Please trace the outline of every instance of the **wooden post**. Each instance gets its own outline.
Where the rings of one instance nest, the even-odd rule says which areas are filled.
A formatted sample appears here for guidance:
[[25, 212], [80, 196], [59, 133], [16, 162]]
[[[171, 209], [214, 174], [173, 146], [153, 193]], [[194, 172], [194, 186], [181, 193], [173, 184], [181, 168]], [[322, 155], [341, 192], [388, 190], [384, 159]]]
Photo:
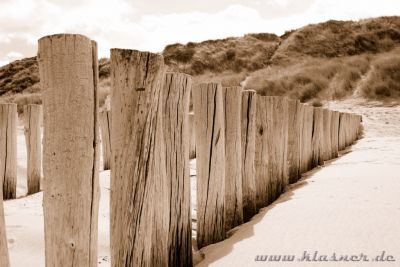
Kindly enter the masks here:
[[187, 75], [178, 73], [167, 73], [165, 77], [162, 102], [164, 105], [163, 111], [164, 135], [164, 142], [166, 149], [166, 171], [168, 184], [170, 195], [169, 203], [170, 209], [169, 219], [170, 223], [169, 228], [168, 248], [169, 256], [169, 266], [183, 267], [186, 266], [192, 266], [192, 240], [191, 217], [191, 208], [190, 201], [191, 195], [189, 161], [189, 103], [189, 98], [192, 85], [191, 77]]
[[345, 117], [345, 113], [340, 112], [339, 115], [339, 125], [338, 138], [338, 142], [339, 150], [341, 150], [345, 149], [346, 146], [345, 141], [345, 130], [346, 126]]
[[225, 188], [225, 137], [222, 86], [218, 83], [204, 83], [195, 87], [192, 92], [195, 117], [196, 151], [197, 177], [197, 242], [199, 248], [221, 241], [225, 238], [224, 206]]
[[268, 205], [268, 194], [267, 190], [270, 178], [269, 167], [269, 157], [270, 149], [268, 146], [268, 138], [272, 138], [268, 134], [268, 125], [272, 125], [272, 105], [268, 102], [268, 98], [265, 96], [256, 95], [256, 99], [257, 103], [256, 108], [256, 122], [255, 165], [255, 169], [256, 173], [255, 177], [256, 191], [256, 201], [257, 209], [260, 209]]
[[[167, 247], [169, 230], [168, 215], [170, 211], [168, 197], [165, 164], [165, 151], [162, 138], [163, 136], [161, 95], [165, 72], [164, 60], [161, 55], [133, 50], [123, 49], [111, 49], [111, 55], [110, 59], [112, 95], [111, 102], [111, 144], [112, 150], [111, 167], [110, 224], [111, 254], [111, 266], [164, 266], [168, 264], [168, 254]], [[158, 243], [153, 243], [153, 240], [158, 238]]]
[[27, 179], [28, 195], [36, 193], [40, 191], [40, 185], [42, 166], [42, 138], [41, 134], [42, 118], [42, 105], [25, 105], [24, 108], [24, 130], [27, 152]]
[[224, 87], [222, 91], [223, 93], [224, 110], [225, 132], [225, 204], [224, 208], [225, 212], [225, 230], [226, 232], [243, 223], [243, 210], [242, 177], [242, 172], [241, 168], [242, 164], [241, 153], [242, 148], [241, 145], [241, 100], [242, 88], [238, 86], [234, 87]]
[[17, 110], [17, 104], [0, 104], [0, 179], [2, 182], [3, 199], [16, 199], [17, 168], [17, 144], [16, 140]]
[[312, 146], [313, 151], [312, 162], [312, 167], [315, 167], [319, 165], [323, 165], [324, 162], [323, 157], [323, 109], [315, 106], [314, 111], [313, 125]]
[[250, 90], [242, 91], [241, 120], [241, 126], [242, 168], [242, 182], [243, 204], [243, 216], [244, 222], [248, 221], [257, 213], [256, 204], [256, 181], [255, 158], [256, 130], [257, 100], [256, 91]]
[[267, 138], [269, 154], [268, 160], [270, 177], [268, 185], [268, 204], [276, 200], [283, 191], [284, 187], [289, 183], [288, 175], [287, 154], [288, 128], [288, 103], [285, 98], [272, 96], [273, 97], [267, 97], [268, 106], [271, 106], [272, 121], [267, 122], [268, 125]]
[[301, 174], [300, 170], [301, 140], [304, 116], [303, 113], [305, 108], [302, 108], [299, 100], [288, 100], [289, 110], [288, 127], [288, 153], [289, 183], [293, 183], [297, 182]]
[[338, 140], [339, 122], [339, 112], [337, 111], [332, 111], [331, 114], [331, 150], [332, 152], [331, 157], [333, 158], [337, 158], [338, 156]]
[[331, 159], [331, 111], [328, 109], [323, 109], [323, 145], [322, 143], [323, 159], [325, 161], [327, 161]]
[[44, 192], [43, 199], [44, 213], [46, 266], [97, 266], [97, 230], [99, 193], [98, 174], [99, 165], [97, 111], [98, 107], [97, 90], [98, 79], [97, 50], [96, 43], [81, 35], [65, 34], [42, 37], [39, 41], [39, 48], [38, 57], [41, 85], [43, 92], [44, 133], [43, 149]]
[[312, 169], [313, 148], [312, 143], [313, 128], [314, 108], [305, 104], [301, 104], [303, 111], [303, 125], [301, 133], [301, 164], [300, 173], [304, 173], [311, 169]]
[[196, 158], [196, 154], [195, 139], [195, 127], [194, 118], [194, 114], [193, 112], [189, 112], [189, 139], [190, 137], [189, 146], [189, 158], [192, 159]]
[[[9, 267], [9, 258], [7, 241], [6, 232], [6, 228], [4, 216], [3, 198], [3, 194], [2, 190], [0, 190], [0, 265], [5, 267]], [[2, 188], [2, 180], [0, 180], [0, 189], [3, 189]]]
[[111, 134], [110, 136], [111, 130], [111, 115], [110, 111], [103, 111], [99, 113], [99, 121], [100, 127], [102, 148], [103, 164], [103, 169], [106, 170], [110, 170], [111, 164]]

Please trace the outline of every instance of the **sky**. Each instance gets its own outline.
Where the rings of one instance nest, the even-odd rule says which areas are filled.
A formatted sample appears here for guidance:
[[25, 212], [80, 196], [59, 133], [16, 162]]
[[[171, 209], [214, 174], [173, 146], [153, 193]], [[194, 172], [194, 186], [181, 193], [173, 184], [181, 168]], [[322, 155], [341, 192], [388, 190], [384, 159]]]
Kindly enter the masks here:
[[15, 60], [36, 55], [37, 49], [37, 40], [42, 36], [58, 33], [78, 33], [83, 34], [98, 42], [99, 52], [100, 57], [109, 57], [109, 48], [126, 48], [157, 52], [161, 52], [167, 44], [193, 42], [232, 36], [241, 36], [247, 33], [266, 32], [274, 33], [281, 35], [287, 30], [299, 28], [308, 24], [326, 21], [331, 19], [340, 20], [355, 20], [386, 15], [400, 15], [400, 0], [214, 0], [0, 0], [0, 66], [4, 65]]

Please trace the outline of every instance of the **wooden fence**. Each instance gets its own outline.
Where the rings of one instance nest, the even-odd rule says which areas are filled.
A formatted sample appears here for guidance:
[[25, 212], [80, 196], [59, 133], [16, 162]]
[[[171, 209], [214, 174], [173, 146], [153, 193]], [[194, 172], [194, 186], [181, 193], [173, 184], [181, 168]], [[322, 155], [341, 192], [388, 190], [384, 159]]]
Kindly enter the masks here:
[[[339, 151], [352, 144], [361, 135], [361, 116], [314, 107], [282, 97], [258, 95], [255, 91], [234, 87], [224, 88], [218, 83], [205, 83], [192, 86], [191, 76], [177, 73], [166, 73], [163, 57], [157, 54], [124, 49], [111, 49], [111, 77], [112, 91], [110, 111], [98, 113], [97, 84], [97, 44], [82, 35], [52, 35], [40, 39], [38, 56], [41, 82], [44, 92], [44, 130], [43, 149], [45, 245], [46, 266], [97, 266], [97, 221], [99, 194], [99, 128], [102, 136], [104, 169], [111, 169], [110, 218], [111, 266], [192, 266], [191, 190], [189, 174], [189, 158], [196, 158], [197, 180], [197, 248], [224, 240], [229, 230], [251, 219], [259, 210], [273, 202], [284, 192], [287, 185], [298, 181], [303, 173], [339, 155]], [[17, 116], [15, 104], [0, 104], [0, 181], [1, 185], [0, 204], [0, 266], [8, 266], [8, 257], [2, 199], [15, 198], [16, 178], [16, 124]], [[40, 191], [41, 155], [40, 142], [41, 107], [28, 105], [25, 109], [25, 127], [28, 155], [28, 193]], [[190, 94], [193, 102], [193, 111], [189, 111]]]

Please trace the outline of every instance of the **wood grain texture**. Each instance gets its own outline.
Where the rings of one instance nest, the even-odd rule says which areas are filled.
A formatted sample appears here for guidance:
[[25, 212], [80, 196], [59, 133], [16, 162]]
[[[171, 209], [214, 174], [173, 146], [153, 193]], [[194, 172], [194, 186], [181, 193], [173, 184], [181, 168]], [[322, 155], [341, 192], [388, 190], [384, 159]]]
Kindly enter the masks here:
[[36, 193], [40, 191], [40, 186], [42, 167], [42, 138], [41, 134], [42, 118], [42, 105], [24, 105], [24, 131], [27, 153], [27, 179], [28, 195], [31, 194]]
[[168, 249], [169, 259], [168, 266], [184, 267], [185, 266], [192, 266], [192, 240], [191, 217], [191, 206], [190, 204], [191, 194], [189, 166], [189, 108], [189, 99], [192, 86], [192, 80], [190, 76], [179, 73], [167, 73], [165, 76], [162, 104], [164, 105], [163, 110], [164, 138], [166, 161], [166, 171], [169, 190], [170, 194], [169, 199], [170, 213], [168, 217], [169, 221], [169, 226]]
[[[161, 55], [133, 50], [123, 49], [111, 49], [111, 85], [112, 89], [111, 108], [112, 119], [111, 138], [112, 155], [111, 160], [111, 179], [110, 212], [111, 266], [156, 266], [153, 261], [157, 260], [157, 264], [168, 264], [167, 241], [169, 226], [165, 219], [169, 212], [169, 202], [165, 195], [167, 187], [166, 179], [164, 146], [160, 145], [163, 131], [161, 114], [162, 88], [164, 80], [165, 70], [164, 61]], [[152, 248], [152, 241], [160, 236], [157, 244]], [[155, 209], [159, 206], [167, 208], [156, 213]], [[153, 258], [160, 255], [158, 259]]]
[[242, 182], [242, 158], [241, 153], [242, 149], [241, 144], [241, 100], [242, 88], [237, 86], [235, 87], [224, 87], [222, 91], [223, 93], [224, 114], [225, 128], [225, 204], [224, 208], [225, 212], [225, 230], [226, 232], [243, 223], [243, 205]]
[[270, 130], [272, 123], [273, 119], [272, 114], [272, 106], [267, 97], [265, 96], [256, 95], [256, 99], [257, 103], [256, 108], [256, 125], [255, 158], [255, 170], [256, 174], [255, 178], [256, 190], [256, 201], [257, 209], [260, 209], [264, 207], [268, 204], [268, 185], [271, 178], [270, 176], [269, 157], [270, 153], [271, 153], [269, 145], [269, 138], [272, 138], [268, 134]]
[[98, 107], [97, 90], [98, 77], [97, 68], [97, 44], [84, 36], [69, 34], [45, 36], [39, 40], [39, 48], [38, 57], [41, 85], [43, 92], [43, 110], [44, 120], [43, 153], [44, 190], [43, 199], [45, 235], [45, 254], [46, 266], [97, 266], [97, 228], [99, 195], [98, 172], [99, 165], [97, 111]]
[[17, 104], [0, 104], [0, 179], [2, 183], [3, 199], [16, 199], [17, 172], [17, 135], [16, 131], [17, 123]]
[[328, 109], [323, 109], [323, 142], [322, 146], [323, 150], [323, 160], [326, 161], [330, 160], [332, 158], [331, 155], [332, 155], [331, 148], [332, 148], [331, 141], [331, 111]]
[[288, 154], [287, 158], [288, 162], [289, 183], [294, 183], [298, 181], [301, 174], [300, 169], [301, 147], [301, 140], [304, 116], [303, 114], [304, 110], [301, 105], [299, 100], [288, 100], [288, 111], [289, 109], [288, 118]]
[[[9, 267], [9, 257], [7, 240], [6, 229], [4, 214], [3, 197], [3, 193], [1, 189], [0, 191], [0, 266]], [[0, 190], [2, 187], [2, 180], [0, 180]]]
[[319, 165], [323, 165], [324, 164], [323, 155], [323, 109], [319, 107], [314, 107], [313, 127], [312, 144], [313, 155], [312, 158], [312, 167], [315, 167]]
[[110, 170], [111, 164], [111, 115], [110, 111], [101, 111], [99, 114], [99, 121], [101, 136], [102, 149], [103, 163], [103, 169], [106, 170]]
[[331, 114], [331, 157], [333, 158], [337, 158], [339, 149], [338, 148], [338, 143], [339, 125], [339, 112], [337, 111], [332, 111]]
[[192, 92], [195, 117], [196, 151], [197, 177], [197, 244], [199, 248], [221, 241], [225, 238], [225, 222], [224, 218], [225, 214], [224, 208], [225, 188], [225, 129], [222, 88], [220, 83], [203, 83], [195, 87]]
[[256, 133], [257, 129], [256, 124], [257, 100], [256, 91], [250, 90], [246, 90], [242, 92], [241, 117], [241, 129], [242, 167], [242, 182], [243, 204], [243, 216], [244, 222], [248, 221], [257, 213], [256, 204], [256, 178], [255, 155]]

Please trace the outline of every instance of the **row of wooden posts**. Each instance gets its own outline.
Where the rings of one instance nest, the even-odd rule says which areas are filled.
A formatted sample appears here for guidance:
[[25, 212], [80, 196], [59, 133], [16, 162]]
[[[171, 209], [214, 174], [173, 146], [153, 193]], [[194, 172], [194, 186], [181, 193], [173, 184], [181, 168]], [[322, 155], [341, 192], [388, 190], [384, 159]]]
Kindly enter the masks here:
[[[197, 244], [199, 248], [223, 240], [229, 230], [251, 219], [259, 210], [277, 199], [289, 183], [296, 183], [303, 173], [337, 156], [339, 151], [353, 143], [359, 136], [361, 129], [361, 116], [318, 108], [281, 97], [260, 96], [253, 91], [235, 87], [224, 88], [218, 83], [206, 83], [192, 86], [191, 76], [179, 73], [166, 73], [163, 56], [156, 54], [125, 49], [111, 49], [111, 112], [99, 112], [97, 95], [98, 79], [97, 44], [83, 35], [62, 34], [40, 38], [38, 56], [41, 85], [43, 92], [43, 195], [46, 266], [97, 266], [97, 228], [99, 196], [99, 128], [101, 128], [104, 167], [111, 170], [110, 212], [111, 266], [192, 266], [191, 189], [189, 175], [189, 158], [196, 157], [197, 179]], [[9, 104], [0, 106], [0, 167], [0, 176], [7, 199], [10, 187], [15, 188], [15, 170], [15, 162], [10, 165], [9, 147], [15, 146], [16, 106]], [[40, 166], [41, 160], [37, 153], [40, 149], [40, 120], [32, 115], [33, 138], [28, 145], [37, 154], [28, 152], [28, 166]], [[2, 196], [0, 198], [0, 266], [9, 266], [5, 231]], [[37, 181], [41, 171], [33, 168], [32, 173], [30, 193], [38, 191]], [[27, 106], [26, 114], [39, 113], [37, 106]], [[193, 103], [193, 113], [189, 109], [191, 98]]]

